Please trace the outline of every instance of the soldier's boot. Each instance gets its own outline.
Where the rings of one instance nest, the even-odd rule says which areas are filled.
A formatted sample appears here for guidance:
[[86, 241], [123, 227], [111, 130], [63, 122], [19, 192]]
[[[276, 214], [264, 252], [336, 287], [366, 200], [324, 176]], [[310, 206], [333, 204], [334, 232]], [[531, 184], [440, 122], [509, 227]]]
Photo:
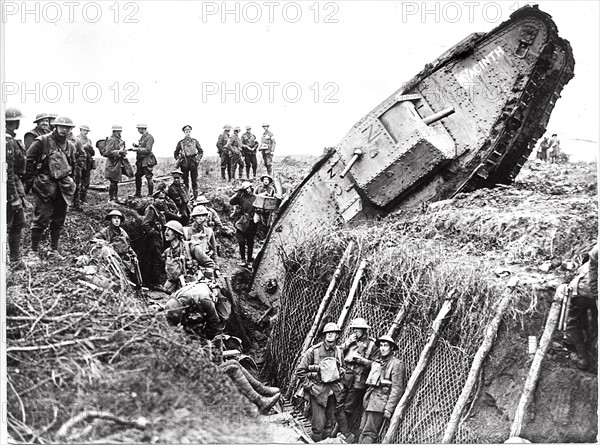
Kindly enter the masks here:
[[236, 385], [240, 393], [257, 406], [261, 414], [267, 414], [278, 401], [280, 397], [280, 392], [270, 397], [264, 397], [257, 393], [238, 367], [226, 367], [225, 369], [221, 368], [230, 378]]
[[142, 197], [141, 193], [142, 183], [142, 179], [140, 176], [136, 176], [135, 179], [135, 197]]
[[245, 266], [246, 264], [245, 257], [246, 259], [245, 252], [245, 244], [241, 243], [239, 243], [239, 250], [241, 261], [239, 264], [241, 266]]
[[570, 357], [579, 369], [584, 370], [588, 369], [590, 365], [589, 355], [588, 354], [584, 339], [583, 331], [578, 328], [568, 329], [569, 336], [575, 347], [577, 353], [572, 353]]
[[73, 197], [73, 209], [76, 210], [82, 209], [81, 208], [80, 197], [81, 193], [80, 186], [77, 186]]
[[109, 202], [114, 201], [116, 195], [115, 192], [114, 182], [112, 181], [110, 181], [108, 186]]
[[195, 187], [193, 189], [193, 200], [195, 201], [197, 199], [198, 195], [198, 189], [199, 188]]
[[54, 254], [58, 254], [60, 235], [61, 237], [62, 227], [52, 227], [51, 225], [50, 230], [50, 249]]
[[224, 182], [226, 179], [226, 168], [222, 167], [221, 170], [221, 178]]
[[266, 167], [267, 169], [267, 174], [270, 176], [272, 176], [272, 166], [268, 166]]
[[8, 237], [9, 255], [9, 259], [11, 264], [17, 264], [21, 262], [21, 229], [14, 230], [14, 229], [9, 232]]
[[[154, 182], [152, 178], [147, 178], [148, 196], [151, 197], [152, 197], [154, 189]], [[141, 186], [140, 189], [141, 191]]]
[[88, 191], [87, 187], [82, 187], [80, 194], [80, 199], [81, 203], [86, 203], [87, 201], [87, 191]]
[[267, 397], [271, 397], [275, 395], [280, 393], [279, 388], [275, 387], [268, 386], [264, 384], [258, 380], [245, 368], [236, 360], [230, 360], [223, 363], [222, 368], [229, 367], [234, 367], [239, 368], [253, 388], [257, 392], [261, 395]]

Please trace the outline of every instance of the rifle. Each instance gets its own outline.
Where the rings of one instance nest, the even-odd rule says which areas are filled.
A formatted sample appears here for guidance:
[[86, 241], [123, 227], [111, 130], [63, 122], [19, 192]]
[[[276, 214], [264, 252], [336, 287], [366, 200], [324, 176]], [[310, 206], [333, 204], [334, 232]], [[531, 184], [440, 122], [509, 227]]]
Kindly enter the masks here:
[[132, 257], [132, 262], [134, 266], [134, 273], [137, 283], [137, 287], [141, 288], [143, 283], [143, 278], [142, 280], [141, 272], [139, 266], [139, 262], [136, 255], [134, 253]]

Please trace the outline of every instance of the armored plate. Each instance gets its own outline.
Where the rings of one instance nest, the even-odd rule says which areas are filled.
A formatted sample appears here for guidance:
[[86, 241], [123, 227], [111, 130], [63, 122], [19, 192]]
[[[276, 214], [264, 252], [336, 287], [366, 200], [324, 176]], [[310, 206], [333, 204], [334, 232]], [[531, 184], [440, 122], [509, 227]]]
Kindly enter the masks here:
[[395, 210], [449, 198], [455, 194], [501, 183], [511, 183], [531, 152], [537, 139], [543, 135], [552, 110], [565, 84], [573, 77], [574, 61], [570, 44], [560, 37], [550, 16], [534, 6], [525, 6], [512, 14], [510, 19], [487, 34], [480, 33], [469, 36], [446, 52], [368, 114], [351, 129], [338, 145], [321, 158], [282, 206], [269, 233], [253, 278], [251, 291], [276, 303], [279, 290], [270, 296], [265, 293], [265, 284], [273, 278], [278, 282], [278, 289], [282, 289], [284, 276], [282, 257], [286, 251], [318, 229], [378, 218]]

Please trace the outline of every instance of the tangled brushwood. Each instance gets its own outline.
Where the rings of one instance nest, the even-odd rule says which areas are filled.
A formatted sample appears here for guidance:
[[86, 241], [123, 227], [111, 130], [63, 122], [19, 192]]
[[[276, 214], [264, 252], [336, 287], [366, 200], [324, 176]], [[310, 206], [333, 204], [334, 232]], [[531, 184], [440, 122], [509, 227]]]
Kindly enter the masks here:
[[[7, 308], [8, 431], [14, 439], [26, 442], [46, 443], [61, 440], [86, 440], [120, 432], [122, 436], [138, 442], [150, 439], [167, 422], [159, 417], [179, 407], [201, 404], [207, 416], [212, 412], [221, 417], [238, 416], [253, 412], [249, 404], [238, 392], [227, 377], [219, 372], [211, 362], [208, 348], [183, 333], [167, 325], [159, 308], [138, 300], [132, 293], [115, 291], [109, 286], [99, 290], [94, 286], [82, 285], [80, 269], [58, 266], [53, 272], [39, 269], [22, 270], [8, 289]], [[88, 426], [81, 420], [102, 419]], [[209, 423], [206, 418], [194, 421]]]

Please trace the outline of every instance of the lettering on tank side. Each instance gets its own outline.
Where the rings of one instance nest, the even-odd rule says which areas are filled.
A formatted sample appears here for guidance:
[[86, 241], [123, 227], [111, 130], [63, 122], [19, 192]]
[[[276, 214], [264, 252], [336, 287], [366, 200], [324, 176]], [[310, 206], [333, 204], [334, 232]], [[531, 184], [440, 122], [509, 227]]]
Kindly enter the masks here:
[[456, 77], [460, 85], [468, 91], [471, 91], [473, 85], [476, 81], [477, 77], [481, 76], [486, 71], [493, 65], [497, 65], [506, 55], [506, 54], [502, 47], [499, 46], [491, 51], [488, 55], [483, 57], [471, 66], [464, 69], [455, 74]]

